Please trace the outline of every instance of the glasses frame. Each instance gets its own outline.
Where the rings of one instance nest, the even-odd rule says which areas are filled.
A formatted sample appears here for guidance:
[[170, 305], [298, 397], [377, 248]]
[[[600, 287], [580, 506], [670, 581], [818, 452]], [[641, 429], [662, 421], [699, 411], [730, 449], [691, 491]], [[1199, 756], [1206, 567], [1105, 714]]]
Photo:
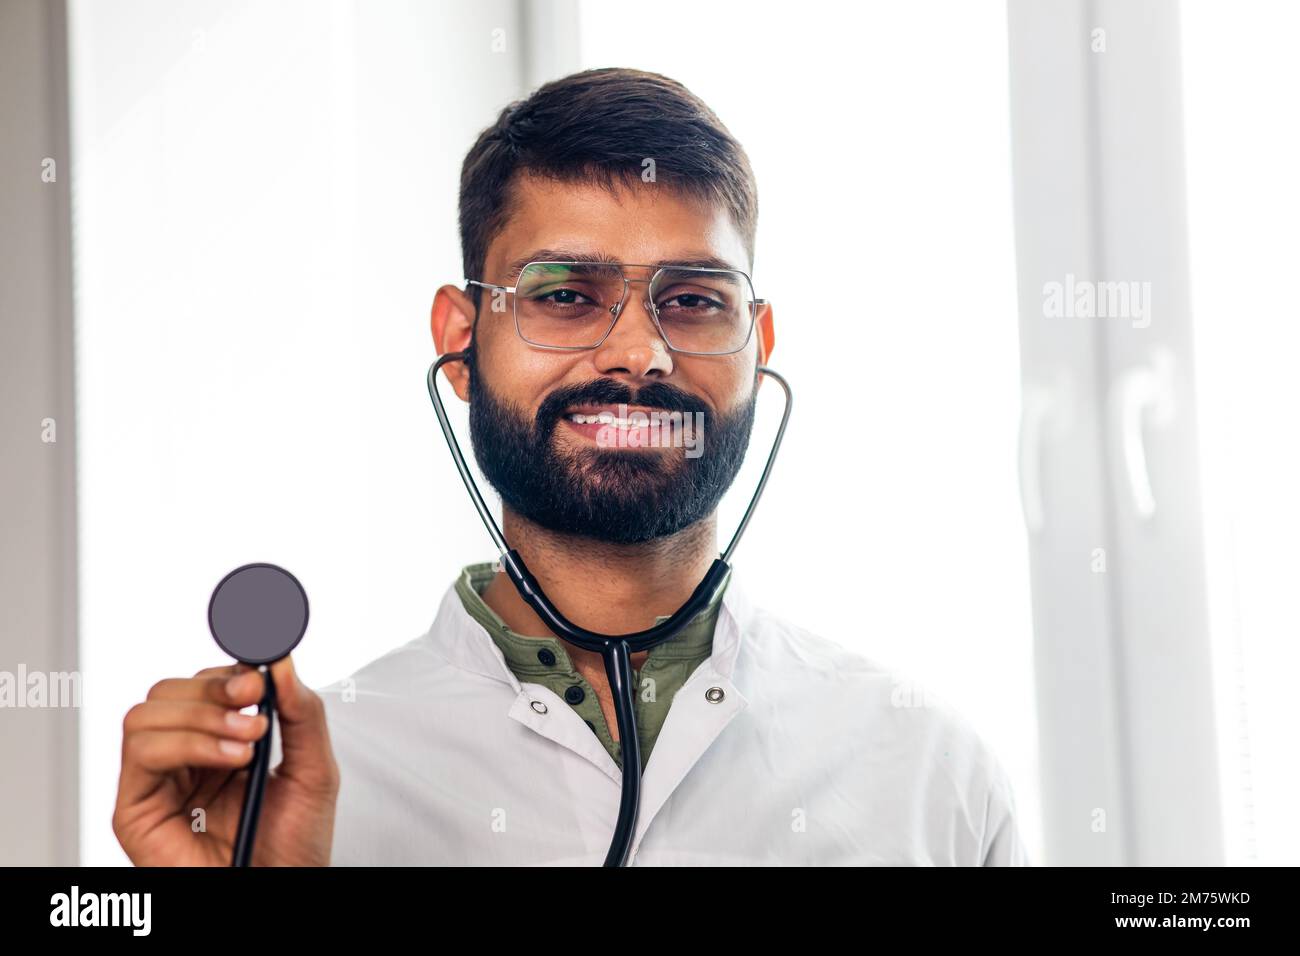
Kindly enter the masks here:
[[[517, 286], [509, 286], [466, 278], [465, 285], [503, 292], [511, 295], [513, 320], [517, 335], [528, 344], [537, 348], [555, 351], [586, 351], [600, 347], [612, 332], [622, 314], [628, 298], [629, 287], [632, 282], [645, 283], [648, 291], [662, 272], [735, 273], [744, 278], [751, 292], [751, 316], [744, 341], [733, 350], [704, 352], [674, 347], [660, 322], [658, 308], [648, 296], [645, 305], [662, 339], [671, 352], [702, 356], [718, 356], [735, 354], [746, 348], [752, 338], [759, 308], [769, 301], [756, 297], [752, 280], [748, 273], [738, 269], [686, 266], [620, 263], [614, 262], [555, 260], [535, 260], [524, 264], [519, 271], [521, 276], [532, 266], [548, 265], [563, 266], [618, 266], [623, 280], [623, 293], [618, 303], [609, 308], [612, 318], [606, 330], [594, 344], [578, 346], [557, 346], [538, 343], [525, 336], [519, 324]], [[627, 268], [656, 269], [649, 279], [630, 278], [626, 273]]]

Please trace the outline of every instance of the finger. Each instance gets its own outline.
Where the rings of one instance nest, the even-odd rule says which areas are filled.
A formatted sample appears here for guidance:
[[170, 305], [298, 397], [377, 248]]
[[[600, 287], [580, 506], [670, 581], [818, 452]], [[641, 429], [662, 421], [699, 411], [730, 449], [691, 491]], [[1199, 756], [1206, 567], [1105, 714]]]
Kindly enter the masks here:
[[231, 740], [195, 731], [176, 731], [155, 730], [137, 732], [124, 737], [122, 771], [119, 783], [119, 804], [130, 804], [153, 791], [160, 776], [186, 768], [206, 768], [233, 769], [245, 766], [253, 755], [253, 746], [245, 741]]
[[134, 733], [124, 741], [128, 761], [143, 770], [155, 773], [171, 771], [185, 767], [217, 767], [226, 768], [243, 766], [252, 755], [253, 749], [249, 742], [228, 739], [209, 734], [192, 731], [157, 730]]
[[154, 700], [137, 704], [128, 711], [123, 723], [124, 735], [143, 731], [158, 730], [192, 730], [243, 741], [254, 741], [264, 736], [270, 720], [262, 714], [244, 715], [236, 709], [202, 701]]
[[259, 673], [250, 669], [231, 676], [224, 675], [188, 678], [173, 678], [161, 680], [150, 689], [146, 700], [197, 700], [206, 701], [230, 707], [242, 708], [258, 702], [262, 696], [263, 680]]
[[232, 664], [210, 667], [201, 670], [192, 675], [196, 678], [211, 677], [230, 677], [251, 669], [248, 665], [238, 662]]
[[275, 682], [278, 715], [282, 736], [283, 761], [276, 771], [295, 778], [305, 785], [327, 789], [337, 786], [338, 773], [329, 739], [325, 708], [319, 696], [305, 686], [297, 676], [291, 656], [271, 664], [271, 673]]

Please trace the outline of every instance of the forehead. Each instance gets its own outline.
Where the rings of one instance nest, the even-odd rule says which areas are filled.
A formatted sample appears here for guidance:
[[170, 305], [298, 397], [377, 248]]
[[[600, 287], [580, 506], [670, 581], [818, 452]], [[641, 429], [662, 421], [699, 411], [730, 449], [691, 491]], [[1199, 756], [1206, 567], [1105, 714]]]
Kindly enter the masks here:
[[553, 181], [523, 174], [514, 181], [508, 219], [488, 247], [485, 266], [491, 279], [499, 280], [512, 264], [552, 255], [534, 255], [543, 251], [561, 251], [583, 256], [599, 256], [624, 263], [647, 264], [715, 259], [718, 263], [748, 272], [749, 264], [745, 244], [724, 205], [690, 197], [658, 183], [615, 184], [612, 189], [598, 183]]

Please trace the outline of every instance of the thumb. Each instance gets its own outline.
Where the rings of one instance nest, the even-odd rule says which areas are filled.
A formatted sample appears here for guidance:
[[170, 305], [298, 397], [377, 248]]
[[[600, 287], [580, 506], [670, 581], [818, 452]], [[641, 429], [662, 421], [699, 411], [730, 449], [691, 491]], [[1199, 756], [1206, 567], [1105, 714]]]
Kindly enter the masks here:
[[290, 655], [270, 665], [270, 671], [275, 684], [276, 707], [282, 738], [282, 762], [276, 769], [278, 775], [292, 778], [305, 786], [326, 788], [338, 776], [329, 739], [325, 708], [319, 696], [301, 682]]

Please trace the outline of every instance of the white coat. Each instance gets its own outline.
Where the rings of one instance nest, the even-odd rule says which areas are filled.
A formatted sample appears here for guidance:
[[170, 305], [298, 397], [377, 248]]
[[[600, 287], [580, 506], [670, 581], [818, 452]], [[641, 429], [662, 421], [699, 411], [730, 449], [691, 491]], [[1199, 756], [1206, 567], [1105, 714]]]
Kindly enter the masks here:
[[[717, 623], [712, 652], [675, 696], [644, 773], [639, 819], [629, 861], [634, 865], [1023, 865], [1029, 862], [1017, 829], [1009, 780], [989, 749], [962, 719], [864, 658], [753, 607], [732, 574]], [[606, 854], [619, 803], [621, 771], [589, 727], [565, 701], [540, 685], [517, 681], [487, 632], [470, 617], [449, 587], [429, 631], [321, 690], [341, 779], [333, 846], [332, 865], [599, 865]]]

